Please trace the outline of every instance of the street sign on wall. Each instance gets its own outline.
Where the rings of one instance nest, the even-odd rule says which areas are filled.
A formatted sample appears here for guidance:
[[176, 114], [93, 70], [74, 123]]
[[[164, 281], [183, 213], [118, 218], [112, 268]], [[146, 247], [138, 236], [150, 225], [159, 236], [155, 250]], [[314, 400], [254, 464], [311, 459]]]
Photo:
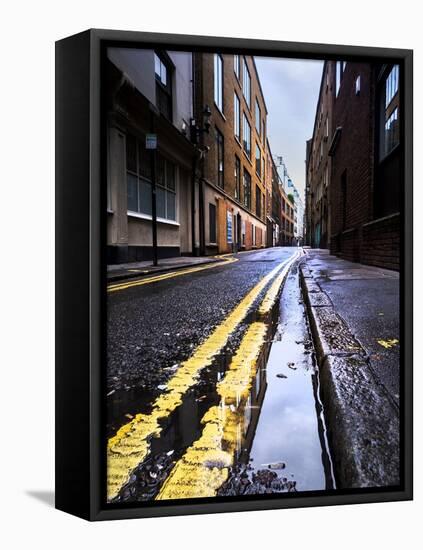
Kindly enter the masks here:
[[157, 149], [157, 134], [146, 134], [146, 149], [149, 150], [153, 150]]
[[229, 211], [227, 211], [227, 241], [228, 243], [232, 243], [233, 241], [233, 228], [232, 213]]

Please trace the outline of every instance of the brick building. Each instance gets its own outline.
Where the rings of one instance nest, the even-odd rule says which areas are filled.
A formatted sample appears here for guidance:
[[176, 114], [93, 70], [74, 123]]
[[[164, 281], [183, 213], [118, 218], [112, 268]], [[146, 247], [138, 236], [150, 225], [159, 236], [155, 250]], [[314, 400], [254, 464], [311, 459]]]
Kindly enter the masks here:
[[253, 57], [247, 56], [194, 53], [194, 118], [201, 121], [206, 105], [211, 109], [211, 127], [209, 133], [202, 132], [199, 138], [201, 145], [207, 151], [201, 158], [198, 182], [199, 228], [199, 254], [227, 253], [238, 250], [264, 247], [266, 243], [266, 210], [265, 199], [267, 110]]
[[330, 226], [330, 195], [331, 159], [329, 155], [329, 139], [333, 132], [333, 108], [335, 92], [334, 65], [330, 62], [325, 62], [323, 69], [312, 139], [307, 143], [306, 166], [306, 191], [307, 195], [306, 214], [306, 226], [307, 244], [313, 247], [322, 248], [329, 247], [331, 231]]
[[[345, 259], [392, 269], [399, 269], [400, 208], [402, 181], [402, 147], [400, 132], [400, 73], [398, 65], [332, 61], [326, 63], [322, 81], [322, 87], [328, 74], [328, 93], [332, 90], [333, 101], [332, 125], [329, 118], [329, 140], [323, 143], [323, 160], [327, 152], [327, 161], [330, 166], [328, 181], [328, 206], [327, 225], [330, 229], [328, 238], [331, 252]], [[307, 218], [312, 246], [326, 245], [323, 239], [316, 240], [315, 222], [318, 205], [324, 195], [316, 192], [320, 177], [314, 178], [316, 166], [316, 150], [320, 160], [319, 140], [313, 138], [320, 134], [316, 131], [308, 148], [307, 170], [308, 176]]]

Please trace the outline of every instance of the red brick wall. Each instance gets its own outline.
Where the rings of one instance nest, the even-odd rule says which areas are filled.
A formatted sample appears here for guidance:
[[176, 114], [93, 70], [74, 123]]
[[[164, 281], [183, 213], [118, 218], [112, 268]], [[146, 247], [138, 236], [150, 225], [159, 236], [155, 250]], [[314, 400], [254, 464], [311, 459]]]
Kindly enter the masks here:
[[361, 260], [364, 263], [395, 270], [400, 270], [400, 259], [399, 255], [400, 247], [400, 214], [396, 214], [380, 219], [363, 226], [363, 240]]
[[[372, 109], [373, 93], [371, 65], [367, 63], [356, 63], [348, 62], [345, 69], [339, 93], [334, 105], [334, 128], [342, 126], [342, 132], [332, 159], [331, 188], [331, 233], [336, 235], [344, 230], [354, 228], [372, 219], [372, 204], [373, 150], [373, 113]], [[342, 176], [345, 170], [346, 176], [346, 218], [344, 227], [343, 220], [343, 209]], [[355, 92], [355, 82], [359, 75], [361, 80], [361, 90], [358, 96]]]

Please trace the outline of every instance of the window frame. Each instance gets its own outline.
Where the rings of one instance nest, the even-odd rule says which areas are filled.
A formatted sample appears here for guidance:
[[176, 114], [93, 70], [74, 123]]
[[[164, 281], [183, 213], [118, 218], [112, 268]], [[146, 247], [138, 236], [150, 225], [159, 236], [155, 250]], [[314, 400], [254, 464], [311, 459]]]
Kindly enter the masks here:
[[[236, 91], [234, 89], [234, 135], [237, 140], [241, 143], [241, 101]], [[236, 118], [236, 110], [238, 115]], [[237, 132], [238, 129], [238, 134]]]
[[215, 53], [214, 56], [214, 102], [219, 111], [223, 114], [224, 110], [224, 92], [223, 88], [224, 76], [224, 62], [223, 58], [221, 54]]
[[[155, 67], [155, 82], [156, 106], [160, 113], [171, 122], [173, 121], [173, 89], [172, 84], [173, 70], [174, 68], [172, 62], [162, 53], [158, 51], [154, 51]], [[161, 70], [162, 65], [166, 70], [166, 83], [162, 83], [161, 76], [156, 71], [156, 61], [159, 61]], [[168, 112], [166, 112], [162, 109], [160, 99], [159, 101], [160, 94], [166, 95], [168, 102]]]
[[215, 126], [215, 138], [216, 156], [217, 176], [216, 186], [224, 190], [224, 136], [222, 132]]
[[[244, 165], [243, 170], [243, 202], [244, 206], [250, 210], [251, 210], [251, 187], [252, 179], [251, 175], [248, 171]], [[247, 184], [248, 181], [248, 186]]]
[[[242, 135], [243, 140], [242, 143], [244, 152], [249, 160], [251, 161], [251, 126], [249, 121], [244, 111], [243, 114], [242, 129], [243, 137]], [[244, 138], [246, 138], [246, 132], [247, 128], [249, 129], [248, 136], [248, 141]], [[247, 146], [248, 144], [249, 148], [248, 150]]]
[[[247, 64], [245, 57], [243, 59], [243, 84], [242, 82], [243, 95], [246, 103], [250, 111], [251, 111], [251, 77]], [[246, 91], [248, 91], [248, 96], [247, 98]], [[246, 85], [248, 82], [248, 88]]]

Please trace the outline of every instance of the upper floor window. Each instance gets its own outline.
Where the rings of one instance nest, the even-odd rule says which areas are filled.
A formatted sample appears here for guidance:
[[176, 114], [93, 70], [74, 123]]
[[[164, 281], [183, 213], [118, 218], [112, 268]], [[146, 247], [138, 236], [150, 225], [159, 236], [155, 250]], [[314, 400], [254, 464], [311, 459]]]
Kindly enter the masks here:
[[240, 101], [237, 94], [235, 92], [234, 95], [234, 134], [237, 139], [240, 140]]
[[260, 148], [257, 143], [256, 145], [255, 156], [255, 166], [256, 172], [259, 177], [261, 177], [261, 152]]
[[220, 131], [216, 129], [216, 152], [217, 174], [217, 185], [222, 188], [224, 187], [224, 140], [223, 136]]
[[258, 133], [261, 137], [261, 111], [260, 106], [257, 99], [256, 98], [255, 109], [255, 126]]
[[243, 144], [244, 150], [249, 158], [251, 158], [251, 128], [248, 120], [244, 112], [243, 117]]
[[262, 196], [260, 188], [257, 184], [256, 187], [256, 214], [260, 219], [262, 215], [262, 212], [261, 208], [262, 204], [261, 196]]
[[238, 55], [234, 55], [234, 71], [237, 78], [240, 79], [240, 56]]
[[247, 208], [251, 209], [251, 176], [245, 168], [244, 167], [243, 176], [243, 182], [244, 204]]
[[155, 60], [155, 69], [156, 91], [156, 105], [159, 110], [167, 119], [172, 120], [172, 85], [171, 78], [172, 68], [170, 62], [160, 55], [156, 53], [154, 54]]
[[346, 62], [342, 61], [337, 61], [335, 70], [336, 72], [336, 96], [338, 96], [341, 84], [343, 78], [343, 74], [345, 70], [346, 64]]
[[245, 58], [244, 57], [243, 76], [243, 93], [248, 106], [251, 108], [251, 80], [250, 75]]
[[399, 82], [399, 65], [394, 65], [388, 76], [386, 80], [385, 89], [385, 107], [388, 107], [392, 100], [398, 92]]
[[400, 136], [399, 118], [400, 114], [399, 89], [399, 65], [394, 65], [389, 72], [384, 83], [384, 93], [382, 92], [380, 99], [382, 104], [381, 109], [382, 117], [380, 127], [381, 138], [380, 141], [380, 157], [381, 161], [385, 157], [399, 144]]
[[236, 155], [235, 157], [235, 168], [234, 172], [235, 186], [235, 198], [239, 200], [240, 200], [240, 195], [241, 175], [241, 167], [240, 160]]
[[218, 54], [214, 54], [214, 100], [216, 105], [223, 114], [223, 61], [222, 56]]

